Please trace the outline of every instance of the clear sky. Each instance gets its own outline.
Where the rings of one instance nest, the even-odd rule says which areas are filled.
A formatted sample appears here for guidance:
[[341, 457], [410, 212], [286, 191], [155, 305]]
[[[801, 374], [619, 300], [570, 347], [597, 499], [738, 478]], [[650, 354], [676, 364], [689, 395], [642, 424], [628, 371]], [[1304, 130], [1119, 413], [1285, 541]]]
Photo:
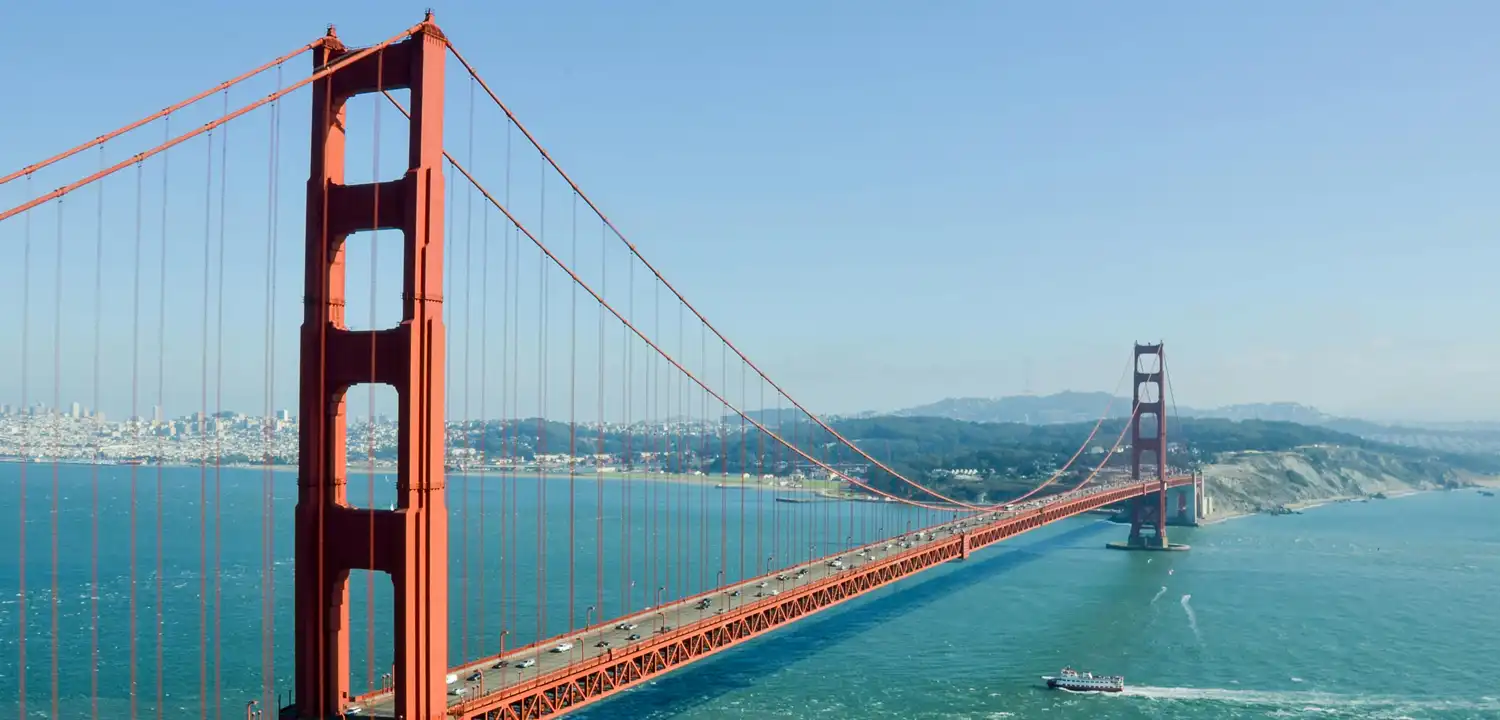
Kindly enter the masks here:
[[[954, 396], [1111, 389], [1135, 340], [1166, 339], [1178, 402], [1195, 406], [1292, 399], [1348, 416], [1433, 420], [1500, 419], [1498, 177], [1500, 173], [1500, 50], [1493, 38], [1500, 7], [1489, 2], [1056, 3], [954, 2], [598, 2], [435, 3], [437, 20], [560, 161], [668, 277], [755, 360], [809, 407], [826, 412], [891, 409]], [[152, 111], [316, 37], [330, 21], [351, 44], [381, 39], [420, 19], [422, 5], [407, 2], [262, 2], [248, 3], [33, 3], [8, 9], [12, 30], [0, 52], [6, 78], [0, 171], [9, 171]], [[296, 195], [306, 171], [295, 165], [283, 179]], [[228, 339], [260, 353], [261, 335]]]

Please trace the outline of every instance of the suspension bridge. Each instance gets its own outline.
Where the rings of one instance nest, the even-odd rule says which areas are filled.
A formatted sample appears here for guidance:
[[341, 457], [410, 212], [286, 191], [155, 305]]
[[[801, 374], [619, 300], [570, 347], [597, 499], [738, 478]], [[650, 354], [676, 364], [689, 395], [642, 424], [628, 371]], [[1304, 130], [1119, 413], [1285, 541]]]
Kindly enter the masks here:
[[[16, 485], [17, 699], [21, 717], [235, 717], [539, 718], [559, 716], [823, 610], [1036, 528], [1103, 507], [1126, 505], [1131, 525], [1123, 549], [1171, 549], [1166, 524], [1194, 519], [1201, 481], [1166, 464], [1168, 391], [1162, 345], [1136, 345], [1129, 370], [1134, 407], [1096, 464], [1109, 407], [1067, 463], [1031, 490], [1002, 502], [966, 502], [904, 475], [797, 402], [687, 300], [564, 171], [431, 18], [374, 45], [347, 47], [334, 31], [179, 103], [0, 178], [0, 228], [10, 261], [2, 279], [18, 300], [5, 309], [20, 403], [4, 408], [0, 447]], [[277, 406], [295, 388], [296, 416]]]

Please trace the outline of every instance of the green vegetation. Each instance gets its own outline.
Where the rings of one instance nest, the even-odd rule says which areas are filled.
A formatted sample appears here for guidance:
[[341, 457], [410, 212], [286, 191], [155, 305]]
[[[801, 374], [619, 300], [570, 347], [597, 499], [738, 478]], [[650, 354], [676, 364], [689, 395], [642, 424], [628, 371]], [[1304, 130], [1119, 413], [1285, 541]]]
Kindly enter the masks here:
[[[997, 502], [1024, 492], [1065, 464], [1088, 435], [1094, 423], [1038, 425], [969, 422], [942, 418], [885, 416], [832, 422], [834, 431], [901, 474], [945, 494], [967, 501]], [[825, 472], [747, 424], [726, 424], [724, 433], [683, 432], [667, 436], [625, 432], [571, 431], [568, 424], [530, 420], [485, 424], [482, 444], [476, 431], [470, 447], [484, 447], [489, 454], [531, 457], [537, 452], [587, 454], [603, 452], [622, 459], [625, 467], [673, 472], [701, 471], [710, 475], [766, 474], [822, 476]], [[1312, 444], [1365, 448], [1408, 460], [1439, 463], [1471, 472], [1500, 472], [1500, 458], [1434, 452], [1376, 442], [1326, 428], [1272, 421], [1185, 418], [1169, 419], [1170, 461], [1175, 467], [1192, 468], [1226, 453], [1284, 451]], [[870, 464], [815, 424], [789, 422], [771, 429], [809, 455], [898, 496], [917, 497], [924, 495]], [[1126, 428], [1124, 418], [1105, 421], [1085, 452], [1058, 484], [1062, 488], [1079, 481], [1098, 464]], [[1109, 467], [1128, 467], [1128, 455], [1122, 453], [1110, 458]], [[959, 468], [975, 472], [954, 474]]]

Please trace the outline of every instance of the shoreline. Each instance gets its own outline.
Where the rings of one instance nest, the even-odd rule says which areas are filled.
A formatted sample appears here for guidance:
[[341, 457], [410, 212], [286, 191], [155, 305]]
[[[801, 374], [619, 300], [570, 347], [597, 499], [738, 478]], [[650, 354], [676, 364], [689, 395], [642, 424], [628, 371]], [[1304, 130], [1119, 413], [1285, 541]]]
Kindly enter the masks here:
[[[726, 485], [726, 490], [763, 489], [781, 492], [810, 493], [836, 492], [839, 482], [803, 478], [796, 487], [775, 484], [789, 479], [780, 477], [770, 480], [708, 474], [699, 475], [658, 472], [582, 471], [571, 473], [564, 469], [543, 470], [534, 468], [519, 470], [507, 468], [489, 467], [482, 469], [446, 470], [447, 477], [519, 477], [545, 479], [551, 481], [573, 479], [601, 479], [607, 481], [644, 481], [694, 485]], [[13, 458], [2, 458], [0, 465], [32, 465], [46, 467], [57, 465], [119, 469], [137, 468], [144, 471], [160, 468], [181, 469], [222, 469], [294, 473], [299, 470], [298, 466], [283, 464], [211, 463], [175, 462], [130, 464], [126, 463], [97, 463], [67, 459], [26, 462]], [[346, 477], [369, 476], [371, 469], [368, 464], [352, 464], [346, 465]], [[395, 475], [395, 467], [381, 465], [374, 468], [374, 475]]]
[[[1375, 499], [1367, 496], [1334, 496], [1331, 497], [1285, 504], [1283, 508], [1299, 513], [1325, 506], [1360, 501], [1371, 501]], [[1277, 514], [1258, 511], [1249, 511], [1223, 515], [1199, 523], [1199, 527], [1211, 525], [1238, 519], [1263, 515], [1272, 516]], [[1411, 489], [1410, 490], [1394, 491], [1384, 494], [1386, 500], [1408, 497], [1415, 495], [1442, 491], [1435, 489], [1429, 490]], [[1479, 488], [1473, 487], [1459, 488], [1454, 491], [1481, 489], [1483, 487], [1500, 487], [1500, 479], [1495, 479], [1493, 485], [1485, 484]]]

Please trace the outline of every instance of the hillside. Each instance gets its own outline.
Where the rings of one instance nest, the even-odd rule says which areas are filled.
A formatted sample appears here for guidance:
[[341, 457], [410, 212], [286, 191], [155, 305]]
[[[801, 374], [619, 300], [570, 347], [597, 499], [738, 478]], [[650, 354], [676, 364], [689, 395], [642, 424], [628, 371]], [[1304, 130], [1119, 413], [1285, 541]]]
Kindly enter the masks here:
[[[998, 501], [1029, 488], [1064, 464], [1092, 429], [1093, 423], [1030, 425], [1015, 423], [977, 423], [927, 417], [917, 418], [880, 417], [836, 422], [839, 432], [905, 476], [916, 479], [945, 494], [971, 501]], [[1453, 477], [1500, 472], [1500, 458], [1423, 450], [1376, 442], [1323, 427], [1257, 420], [1237, 421], [1209, 418], [1180, 418], [1169, 430], [1169, 463], [1178, 468], [1208, 468], [1240, 453], [1319, 453], [1335, 447], [1361, 451], [1366, 458], [1385, 458], [1388, 476], [1410, 471], [1413, 477]], [[1081, 479], [1098, 464], [1124, 428], [1124, 418], [1104, 422], [1086, 452], [1058, 485], [1065, 486]], [[870, 469], [870, 478], [881, 488], [902, 494], [910, 490], [881, 471]], [[1128, 456], [1123, 453], [1111, 457], [1105, 467], [1122, 470], [1128, 466]], [[1373, 470], [1359, 465], [1352, 470], [1372, 475]], [[974, 473], [952, 474], [951, 470], [970, 470]]]
[[[1027, 395], [992, 398], [949, 398], [934, 403], [893, 411], [891, 415], [901, 417], [939, 417], [977, 422], [1014, 422], [1034, 424], [1065, 423], [1095, 421], [1108, 405], [1112, 417], [1124, 417], [1130, 414], [1131, 400], [1127, 397], [1111, 397], [1110, 393], [1066, 391], [1044, 396]], [[1183, 406], [1172, 409], [1179, 416], [1229, 419], [1292, 422], [1305, 425], [1322, 425], [1343, 419], [1328, 415], [1312, 407], [1292, 402], [1273, 402], [1230, 405], [1207, 409]]]
[[[1452, 453], [1479, 453], [1500, 455], [1500, 426], [1490, 423], [1413, 423], [1387, 424], [1326, 414], [1316, 408], [1292, 402], [1275, 402], [1230, 405], [1213, 408], [1174, 407], [1176, 417], [1287, 422], [1329, 429], [1382, 443]], [[975, 422], [1043, 424], [1093, 422], [1109, 406], [1111, 417], [1126, 417], [1130, 410], [1130, 399], [1121, 397], [1111, 401], [1110, 393], [1099, 392], [1064, 392], [1045, 396], [1012, 396], [996, 398], [951, 398], [920, 406], [894, 411], [891, 415], [901, 417], [935, 417]]]
[[[1183, 417], [1169, 425], [1169, 463], [1176, 468], [1205, 470], [1222, 512], [1236, 513], [1314, 499], [1365, 494], [1388, 487], [1415, 488], [1453, 483], [1473, 475], [1500, 475], [1500, 456], [1442, 452], [1377, 442], [1329, 428], [1275, 421]], [[969, 502], [1000, 502], [1027, 491], [1065, 465], [1094, 428], [1094, 422], [1058, 424], [984, 423], [939, 418], [883, 416], [832, 421], [833, 430], [898, 473], [948, 496]], [[617, 456], [628, 467], [649, 467], [676, 472], [823, 476], [825, 471], [747, 427], [726, 426], [727, 432], [685, 426], [668, 433], [618, 429], [572, 436], [567, 424], [531, 421], [475, 424], [468, 440], [449, 440], [499, 456], [531, 457], [543, 448], [574, 448], [580, 454], [602, 452]], [[852, 452], [819, 427], [802, 421], [783, 425], [779, 435], [809, 455], [899, 497], [931, 498]], [[1061, 489], [1077, 483], [1102, 464], [1106, 472], [1123, 473], [1129, 466], [1129, 453], [1107, 454], [1126, 428], [1126, 418], [1104, 421], [1084, 452], [1055, 486]]]
[[1379, 493], [1388, 495], [1420, 490], [1429, 490], [1463, 486], [1473, 479], [1472, 474], [1440, 460], [1403, 457], [1365, 448], [1330, 446], [1315, 446], [1277, 452], [1250, 452], [1228, 453], [1201, 467], [1207, 491], [1213, 501], [1214, 511], [1208, 520], [1339, 498], [1364, 498]]

